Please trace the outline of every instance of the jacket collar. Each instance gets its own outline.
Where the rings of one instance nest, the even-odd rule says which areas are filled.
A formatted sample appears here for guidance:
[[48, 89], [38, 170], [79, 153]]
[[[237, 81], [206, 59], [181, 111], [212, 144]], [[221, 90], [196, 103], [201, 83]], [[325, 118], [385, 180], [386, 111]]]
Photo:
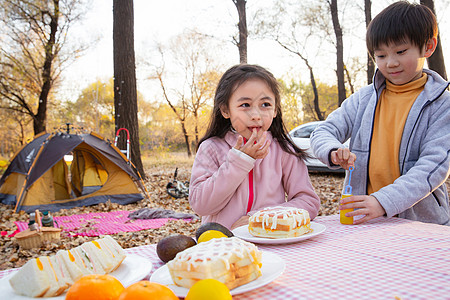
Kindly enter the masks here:
[[[427, 74], [428, 78], [425, 86], [425, 90], [424, 97], [421, 98], [425, 101], [433, 101], [439, 97], [448, 86], [449, 82], [445, 81], [439, 74], [434, 71], [423, 68], [423, 72]], [[373, 79], [374, 88], [379, 96], [381, 90], [385, 88], [386, 83], [386, 79], [380, 71], [376, 69]]]

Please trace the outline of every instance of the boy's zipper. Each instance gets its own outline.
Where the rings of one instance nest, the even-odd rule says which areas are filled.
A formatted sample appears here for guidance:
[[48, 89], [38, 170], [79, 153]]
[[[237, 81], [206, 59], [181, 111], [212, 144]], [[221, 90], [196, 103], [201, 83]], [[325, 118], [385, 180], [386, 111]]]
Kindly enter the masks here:
[[368, 148], [368, 156], [366, 170], [366, 181], [365, 194], [368, 194], [368, 190], [369, 174], [369, 167], [371, 148], [371, 143], [373, 136], [374, 125], [374, 121], [376, 113], [376, 109], [378, 104], [379, 98], [378, 94], [378, 90], [375, 86], [375, 84], [374, 83], [374, 88], [376, 96], [376, 102], [373, 114], [371, 130]]
[[413, 133], [424, 110], [426, 106], [427, 106], [432, 102], [428, 100], [422, 107], [417, 117], [413, 127], [410, 133], [410, 135], [408, 139], [404, 153], [404, 156], [402, 161], [402, 165], [400, 169], [400, 175], [404, 174], [403, 173], [404, 168], [407, 154], [411, 139], [412, 139]]
[[439, 206], [442, 206], [440, 202], [438, 197], [436, 195], [434, 191], [433, 190], [432, 194], [435, 199], [435, 200]]

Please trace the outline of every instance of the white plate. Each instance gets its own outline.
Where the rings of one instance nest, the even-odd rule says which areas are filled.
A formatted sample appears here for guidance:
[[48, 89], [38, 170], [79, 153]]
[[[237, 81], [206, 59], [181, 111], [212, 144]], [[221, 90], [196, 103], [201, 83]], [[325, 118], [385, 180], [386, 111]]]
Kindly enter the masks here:
[[[130, 285], [142, 279], [147, 276], [150, 272], [152, 268], [152, 263], [147, 259], [143, 257], [136, 255], [127, 255], [127, 256], [119, 267], [115, 271], [109, 274], [114, 276], [121, 281], [121, 282], [125, 287]], [[2, 299], [15, 300], [22, 300], [38, 299], [35, 298], [23, 296], [16, 294], [10, 285], [9, 280], [15, 273], [14, 272], [5, 277], [0, 280], [0, 294]], [[65, 299], [65, 293], [62, 295], [57, 297], [43, 298], [42, 299], [62, 300]]]
[[[231, 295], [241, 294], [245, 292], [250, 291], [263, 286], [273, 281], [281, 275], [284, 271], [285, 267], [285, 263], [283, 259], [276, 254], [269, 252], [262, 251], [262, 265], [261, 270], [262, 276], [255, 280], [244, 285], [235, 288], [230, 291]], [[189, 289], [175, 285], [170, 275], [167, 265], [164, 265], [155, 271], [151, 276], [150, 281], [159, 283], [167, 286], [179, 297], [186, 297]]]
[[248, 229], [248, 225], [241, 226], [231, 231], [235, 236], [247, 241], [259, 244], [283, 244], [292, 243], [300, 241], [314, 237], [325, 231], [326, 226], [322, 224], [314, 222], [311, 222], [311, 226], [312, 232], [302, 235], [298, 237], [284, 238], [277, 239], [269, 238], [256, 237], [250, 234]]

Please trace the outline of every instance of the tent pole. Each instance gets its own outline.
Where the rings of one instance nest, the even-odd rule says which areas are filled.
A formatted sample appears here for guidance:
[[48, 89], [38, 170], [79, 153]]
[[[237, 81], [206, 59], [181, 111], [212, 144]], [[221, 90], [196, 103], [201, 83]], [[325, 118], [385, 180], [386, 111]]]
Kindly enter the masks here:
[[23, 200], [25, 193], [25, 188], [27, 185], [29, 176], [35, 165], [35, 164], [42, 152], [46, 141], [50, 140], [54, 135], [52, 134], [44, 141], [43, 141], [40, 147], [38, 152], [35, 157], [32, 164], [29, 169], [24, 181], [24, 183], [19, 194], [15, 207], [14, 212], [18, 212], [18, 208], [19, 210], [21, 208], [21, 204]]

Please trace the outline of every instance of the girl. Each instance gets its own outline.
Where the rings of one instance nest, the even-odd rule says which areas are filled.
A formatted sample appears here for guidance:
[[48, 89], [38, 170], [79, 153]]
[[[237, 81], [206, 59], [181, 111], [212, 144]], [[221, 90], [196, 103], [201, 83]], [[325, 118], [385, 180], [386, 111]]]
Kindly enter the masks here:
[[200, 140], [197, 154], [193, 166], [190, 184], [189, 202], [196, 213], [202, 216], [202, 222], [217, 222], [231, 229], [248, 224], [248, 218], [255, 212], [265, 207], [281, 205], [306, 209], [312, 220], [317, 214], [321, 203], [310, 182], [307, 168], [303, 160], [306, 156], [305, 152], [298, 148], [290, 139], [282, 120], [279, 86], [273, 75], [261, 66], [241, 64], [234, 66], [224, 73], [217, 86], [211, 121], [204, 137]]

